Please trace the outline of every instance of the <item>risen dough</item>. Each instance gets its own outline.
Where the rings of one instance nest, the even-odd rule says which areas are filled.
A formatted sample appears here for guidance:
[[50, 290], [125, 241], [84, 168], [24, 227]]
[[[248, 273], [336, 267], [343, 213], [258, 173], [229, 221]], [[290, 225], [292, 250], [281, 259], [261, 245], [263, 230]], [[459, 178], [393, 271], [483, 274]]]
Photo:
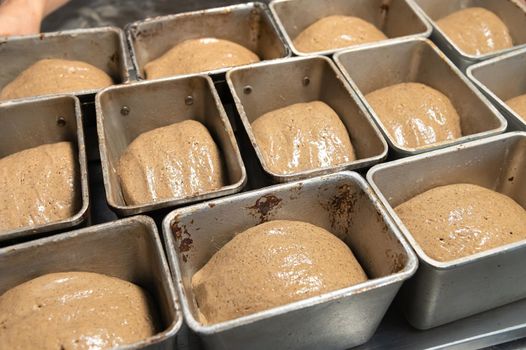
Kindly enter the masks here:
[[65, 272], [44, 275], [21, 284], [5, 292], [0, 298], [0, 349], [37, 349], [52, 350], [69, 349], [106, 349], [143, 340], [156, 333], [148, 296], [140, 287], [126, 281], [100, 274], [84, 272]]
[[418, 195], [395, 208], [396, 212], [404, 224], [428, 256], [439, 261], [448, 261], [467, 256], [514, 242], [526, 239], [526, 210], [513, 200], [507, 196], [479, 186], [468, 184], [455, 184], [435, 188]]
[[84, 90], [99, 89], [112, 85], [113, 81], [105, 72], [94, 66], [84, 62], [80, 61], [57, 59], [43, 59], [35, 63], [18, 75], [18, 77], [5, 86], [0, 93], [0, 99], [11, 99], [49, 94], [68, 93], [76, 92]]
[[24, 150], [0, 159], [0, 233], [7, 230], [29, 226], [36, 226], [72, 217], [79, 210], [80, 190], [78, 183], [78, 167], [74, 147], [70, 142], [52, 143]]
[[228, 67], [232, 67], [257, 62], [260, 60], [256, 54], [244, 47], [236, 43], [227, 40], [212, 38], [202, 38], [183, 41], [175, 46], [160, 57], [146, 64], [144, 68], [147, 79], [155, 79], [177, 75], [204, 72]]
[[286, 174], [319, 168], [333, 166], [352, 161], [356, 158], [347, 129], [334, 110], [326, 104], [320, 101], [295, 104], [269, 112], [255, 120], [252, 124], [252, 128], [257, 144], [263, 155], [265, 162], [269, 169], [278, 174]]
[[423, 84], [417, 83], [401, 83], [377, 90], [366, 95], [366, 99], [382, 122], [393, 140], [401, 147], [416, 148], [461, 137], [460, 117], [449, 99], [442, 93]]
[[312, 52], [330, 50], [360, 44], [383, 40], [388, 38], [372, 24], [357, 17], [335, 15], [322, 18], [309, 26], [298, 35], [294, 40], [294, 45], [298, 51], [305, 52]]
[[217, 252], [202, 269], [195, 273], [192, 279], [192, 285], [199, 308], [205, 323], [217, 323], [332, 291], [348, 287], [367, 280], [367, 276], [346, 244], [329, 232], [319, 227], [304, 222], [279, 220], [268, 222], [249, 229], [237, 235]]
[[193, 120], [187, 120], [164, 127], [155, 129], [140, 135], [131, 143], [121, 157], [117, 169], [126, 203], [130, 205], [150, 203], [167, 199], [190, 196], [215, 190], [223, 186], [223, 172], [220, 151], [206, 127], [202, 124]]

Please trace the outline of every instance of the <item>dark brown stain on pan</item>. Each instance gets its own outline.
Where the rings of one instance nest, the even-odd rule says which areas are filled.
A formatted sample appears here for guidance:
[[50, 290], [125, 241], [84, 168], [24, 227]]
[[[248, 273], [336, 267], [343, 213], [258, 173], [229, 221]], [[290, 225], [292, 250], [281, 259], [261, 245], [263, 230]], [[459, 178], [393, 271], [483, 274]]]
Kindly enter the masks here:
[[271, 214], [273, 210], [281, 204], [282, 199], [270, 194], [262, 197], [258, 199], [254, 205], [246, 208], [250, 210], [252, 215], [259, 218], [260, 223], [268, 221]]
[[178, 248], [180, 253], [182, 254], [182, 258], [184, 262], [187, 262], [188, 257], [188, 253], [193, 247], [193, 240], [187, 229], [186, 225], [180, 224], [176, 217], [172, 223], [172, 231], [177, 242], [178, 242], [179, 246]]
[[352, 226], [353, 216], [357, 203], [363, 194], [350, 185], [345, 184], [338, 187], [336, 195], [329, 200], [328, 204], [324, 205], [328, 211], [331, 225], [331, 227], [337, 231], [348, 233], [351, 226]]

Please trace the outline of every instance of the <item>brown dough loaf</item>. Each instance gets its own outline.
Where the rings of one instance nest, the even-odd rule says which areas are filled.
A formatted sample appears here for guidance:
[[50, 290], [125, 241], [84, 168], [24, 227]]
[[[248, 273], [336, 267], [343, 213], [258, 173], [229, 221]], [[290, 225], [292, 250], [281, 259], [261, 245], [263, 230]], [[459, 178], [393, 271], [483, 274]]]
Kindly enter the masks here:
[[237, 235], [217, 252], [202, 269], [195, 273], [192, 279], [192, 286], [203, 322], [211, 324], [229, 320], [350, 286], [367, 280], [367, 276], [346, 244], [329, 232], [319, 227], [304, 222], [279, 220], [265, 223], [249, 229]]
[[385, 35], [371, 23], [356, 17], [348, 16], [335, 15], [322, 18], [309, 26], [298, 35], [294, 40], [294, 45], [298, 51], [305, 52], [310, 52], [323, 51], [383, 40], [388, 39]]
[[74, 147], [70, 142], [52, 143], [25, 150], [0, 159], [0, 233], [7, 230], [29, 226], [36, 226], [72, 217], [79, 210], [80, 192], [78, 185], [78, 167]]
[[435, 188], [420, 194], [395, 208], [396, 213], [427, 255], [438, 261], [450, 261], [504, 245], [526, 239], [526, 210], [510, 198], [504, 195], [479, 186], [468, 184], [455, 184]]
[[519, 96], [513, 98], [506, 101], [506, 103], [514, 112], [518, 114], [521, 119], [526, 122], [526, 94]]
[[64, 349], [106, 349], [143, 340], [155, 334], [154, 320], [147, 293], [134, 284], [115, 278], [95, 273], [81, 272], [65, 272], [44, 275], [21, 284], [7, 291], [0, 298], [0, 349], [47, 349], [51, 350]]
[[483, 8], [473, 7], [455, 12], [441, 19], [436, 22], [437, 26], [444, 32], [447, 37], [463, 51], [468, 54], [475, 55], [480, 55], [512, 47], [513, 41], [507, 27], [497, 15], [490, 11]]
[[51, 94], [78, 92], [79, 91], [104, 88], [113, 84], [112, 79], [105, 72], [94, 66], [84, 62], [59, 59], [44, 59], [35, 63], [25, 70], [15, 79], [3, 88], [0, 93], [0, 99], [11, 99]]
[[126, 203], [130, 205], [150, 203], [167, 199], [185, 197], [212, 191], [220, 188], [224, 185], [222, 164], [220, 151], [206, 127], [199, 122], [192, 120], [187, 120], [164, 127], [155, 129], [140, 135], [131, 143], [121, 157], [117, 169]]
[[366, 95], [366, 99], [382, 122], [395, 143], [401, 147], [416, 148], [444, 141], [453, 140], [462, 136], [459, 115], [447, 96], [436, 90], [420, 83], [401, 83], [374, 91]]
[[196, 39], [183, 41], [175, 46], [160, 57], [146, 64], [144, 68], [147, 79], [155, 79], [177, 75], [196, 73], [259, 62], [260, 60], [256, 54], [244, 47], [236, 43], [227, 40], [211, 38]]
[[336, 113], [331, 107], [320, 101], [295, 104], [269, 112], [255, 120], [252, 124], [252, 130], [258, 146], [261, 151], [267, 166], [270, 170], [278, 174], [288, 174], [313, 169], [333, 166], [352, 161], [356, 159], [355, 153], [349, 135], [345, 126]]

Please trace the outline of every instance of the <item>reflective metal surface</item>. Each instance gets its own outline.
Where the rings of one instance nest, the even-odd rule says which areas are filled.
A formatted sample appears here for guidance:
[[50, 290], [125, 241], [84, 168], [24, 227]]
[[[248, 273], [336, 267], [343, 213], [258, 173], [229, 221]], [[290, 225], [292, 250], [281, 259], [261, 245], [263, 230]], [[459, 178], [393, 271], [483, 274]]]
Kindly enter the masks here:
[[[124, 33], [121, 29], [113, 27], [103, 27], [90, 29], [79, 29], [50, 33], [45, 33], [32, 36], [14, 37], [0, 42], [0, 63], [2, 67], [0, 71], [0, 89], [16, 78], [21, 72], [39, 60], [46, 58], [53, 58], [75, 60], [86, 62], [100, 69], [109, 75], [115, 83], [124, 83], [129, 81], [128, 71], [131, 66], [128, 61]], [[81, 91], [70, 92], [78, 96], [94, 94], [101, 89], [90, 89]]]
[[521, 95], [526, 94], [526, 49], [520, 50], [496, 57], [469, 67], [467, 71], [467, 75], [501, 112], [507, 118], [510, 130], [526, 130], [526, 117], [520, 118], [515, 111], [510, 108], [505, 102], [510, 99]]
[[471, 183], [508, 195], [524, 208], [526, 204], [526, 133], [508, 133], [506, 134], [375, 166], [367, 173], [367, 178], [376, 193], [419, 256], [420, 264], [418, 271], [405, 287], [402, 292], [406, 304], [405, 308], [408, 319], [418, 329], [428, 329], [516, 301], [526, 297], [526, 276], [522, 267], [526, 246], [526, 241], [513, 243], [469, 256], [445, 262], [434, 260], [427, 255], [396, 214], [393, 208], [415, 196], [437, 186], [459, 183]]
[[0, 249], [0, 294], [28, 280], [48, 273], [74, 271], [96, 272], [126, 280], [145, 288], [153, 297], [159, 312], [161, 329], [157, 334], [136, 344], [122, 347], [122, 349], [174, 349], [176, 335], [183, 321], [161, 243], [153, 220], [146, 217], [134, 217], [134, 218], [118, 221], [69, 232], [31, 242]]
[[[322, 177], [267, 188], [196, 205], [173, 211], [163, 220], [163, 231], [172, 271], [181, 300], [186, 322], [190, 328], [199, 334], [208, 349], [342, 349], [362, 344], [371, 338], [380, 321], [403, 281], [410, 277], [417, 268], [416, 259], [412, 251], [408, 250], [407, 243], [400, 239], [399, 233], [363, 178], [356, 173], [344, 172]], [[326, 229], [341, 239], [349, 246], [371, 280], [350, 287], [217, 324], [204, 325], [198, 320], [197, 309], [190, 281], [194, 273], [208, 261], [210, 257], [236, 234], [263, 222], [276, 219], [305, 221]]]
[[[265, 3], [254, 3], [242, 4], [226, 7], [149, 19], [130, 24], [126, 30], [131, 52], [132, 60], [136, 75], [140, 79], [145, 79], [144, 67], [147, 63], [157, 58], [174, 46], [185, 40], [211, 37], [230, 40], [241, 45], [257, 54], [261, 60], [270, 60], [290, 56], [290, 51], [283, 41]], [[227, 68], [223, 68], [201, 73], [217, 74], [226, 72]]]
[[[317, 57], [297, 58], [282, 60], [233, 69], [227, 73], [227, 81], [246, 132], [261, 164], [266, 174], [275, 182], [285, 182], [339, 171], [364, 168], [385, 159], [387, 152], [387, 145], [365, 109], [338, 71], [334, 64], [327, 58], [322, 56]], [[316, 100], [322, 101], [328, 105], [336, 112], [347, 129], [356, 154], [356, 160], [343, 163], [339, 165], [285, 174], [275, 172], [266, 164], [265, 159], [254, 135], [251, 124], [265, 113], [297, 103], [311, 102]]]
[[[326, 0], [322, 1], [316, 0], [276, 0], [270, 3], [271, 10], [277, 20], [278, 24], [294, 54], [301, 56], [312, 55], [313, 53], [302, 52], [296, 48], [293, 42], [296, 37], [307, 27], [323, 17], [334, 15], [342, 15], [358, 17], [374, 25], [379, 29], [391, 40], [397, 40], [418, 37], [428, 37], [431, 33], [431, 26], [403, 0]], [[342, 49], [332, 49], [315, 53], [318, 54], [331, 54]], [[361, 46], [372, 44], [362, 44]]]
[[[524, 47], [526, 44], [526, 31], [523, 30], [526, 26], [526, 4], [520, 0], [443, 0], [439, 1], [433, 0], [407, 0], [410, 5], [425, 18], [430, 22], [433, 27], [433, 31], [431, 38], [438, 46], [441, 50], [445, 52], [452, 61], [463, 71], [471, 64], [493, 57], [497, 55]], [[504, 23], [508, 28], [514, 44], [512, 48], [507, 49], [485, 54], [478, 56], [465, 53], [445, 35], [443, 31], [436, 25], [436, 21], [454, 12], [469, 7], [482, 7], [496, 14]]]
[[[180, 205], [235, 193], [240, 191], [246, 183], [246, 173], [235, 137], [220, 100], [210, 78], [205, 76], [191, 76], [187, 77], [109, 87], [96, 96], [97, 127], [101, 160], [108, 204], [120, 215], [132, 215]], [[208, 129], [221, 151], [226, 174], [225, 185], [217, 190], [181, 198], [166, 199], [146, 204], [129, 204], [125, 201], [117, 172], [117, 165], [122, 155], [131, 142], [142, 133], [183, 121], [184, 120], [195, 120], [201, 122]]]
[[[507, 123], [498, 111], [454, 65], [428, 39], [412, 39], [393, 43], [380, 44], [365, 48], [350, 49], [336, 54], [334, 59], [384, 134], [395, 157], [402, 157], [421, 153], [505, 132]], [[403, 147], [397, 144], [381, 120], [366, 99], [366, 95], [378, 89], [405, 82], [416, 82], [424, 84], [441, 92], [449, 98], [460, 117], [460, 121], [463, 137], [453, 140], [417, 148]]]
[[89, 205], [87, 165], [85, 144], [79, 100], [73, 96], [64, 96], [60, 97], [48, 97], [23, 100], [0, 102], [0, 118], [2, 125], [0, 133], [0, 158], [30, 148], [46, 144], [66, 141], [73, 142], [78, 171], [74, 186], [78, 186], [79, 199], [76, 207], [77, 211], [72, 217], [57, 221], [33, 227], [24, 227], [10, 230], [0, 233], [0, 246], [5, 242], [36, 237], [48, 232], [63, 230], [77, 226], [85, 222], [88, 218], [88, 209]]

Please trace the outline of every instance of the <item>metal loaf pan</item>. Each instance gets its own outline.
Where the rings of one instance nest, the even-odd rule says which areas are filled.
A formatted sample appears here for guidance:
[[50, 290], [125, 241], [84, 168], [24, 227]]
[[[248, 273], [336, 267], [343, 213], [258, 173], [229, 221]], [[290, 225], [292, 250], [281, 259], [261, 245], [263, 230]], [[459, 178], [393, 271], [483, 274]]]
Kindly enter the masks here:
[[[38, 35], [10, 38], [0, 42], [0, 63], [2, 67], [0, 71], [0, 89], [16, 78], [21, 72], [39, 60], [47, 58], [52, 58], [84, 61], [106, 72], [116, 84], [129, 82], [129, 76], [128, 72], [131, 68], [128, 62], [124, 34], [121, 29], [113, 27], [102, 27], [100, 28], [71, 30], [51, 33], [43, 33]], [[70, 92], [80, 97], [97, 93], [98, 89], [93, 90], [75, 91]]]
[[[498, 111], [456, 67], [437, 48], [432, 42], [426, 39], [413, 39], [400, 42], [377, 45], [373, 47], [352, 49], [336, 54], [334, 59], [384, 134], [395, 157], [409, 156], [452, 145], [501, 133], [506, 130], [507, 122]], [[429, 86], [443, 93], [449, 98], [459, 114], [463, 137], [453, 140], [417, 148], [408, 148], [397, 145], [387, 131], [380, 119], [365, 98], [365, 95], [378, 89], [405, 82], [418, 82]]]
[[499, 110], [507, 119], [510, 130], [526, 130], [526, 123], [525, 119], [521, 117], [507, 105], [504, 101], [520, 95], [526, 94], [526, 48], [503, 55], [495, 57], [486, 61], [470, 66], [467, 71], [467, 75]]
[[[361, 176], [351, 172], [343, 172], [304, 181], [278, 185], [173, 211], [163, 221], [163, 233], [173, 274], [180, 297], [186, 322], [192, 330], [199, 334], [208, 349], [342, 349], [365, 343], [373, 334], [402, 283], [414, 273], [417, 267], [416, 257], [401, 237], [396, 227]], [[309, 222], [329, 230], [349, 245], [371, 280], [350, 287], [225, 322], [211, 325], [202, 325], [197, 319], [197, 310], [191, 286], [191, 277], [225, 244], [236, 234], [265, 221], [277, 219], [296, 220]]]
[[526, 241], [518, 242], [463, 258], [447, 262], [439, 262], [427, 256], [395, 213], [393, 208], [421, 193], [438, 186], [459, 183], [471, 183], [494, 190], [509, 196], [526, 208], [526, 133], [509, 133], [417, 156], [375, 166], [367, 173], [367, 179], [420, 258], [420, 266], [416, 274], [404, 287], [404, 295], [406, 316], [412, 325], [420, 329], [427, 329], [510, 303], [526, 297], [526, 275], [523, 268], [526, 251]]
[[156, 335], [137, 343], [122, 347], [122, 349], [174, 349], [176, 335], [182, 324], [182, 316], [176, 297], [168, 266], [154, 221], [147, 217], [139, 216], [132, 218], [113, 222], [83, 229], [6, 248], [0, 250], [0, 295], [19, 284], [48, 273], [78, 271], [99, 273], [119, 278], [139, 285], [148, 291], [157, 307], [161, 330]]
[[[433, 29], [423, 17], [409, 6], [406, 0], [329, 0], [322, 1], [316, 0], [273, 0], [270, 5], [270, 9], [294, 54], [300, 56], [312, 55], [313, 53], [299, 51], [295, 47], [293, 41], [303, 30], [321, 18], [332, 15], [345, 15], [358, 17], [374, 25], [379, 29], [391, 40], [397, 40], [410, 37], [429, 37]], [[342, 48], [317, 52], [315, 53], [327, 55], [343, 50]], [[358, 46], [372, 45], [369, 43]]]
[[[271, 16], [266, 4], [258, 2], [242, 4], [153, 18], [135, 22], [127, 27], [127, 36], [131, 50], [133, 65], [138, 79], [146, 79], [144, 72], [144, 66], [149, 62], [159, 57], [174, 46], [186, 40], [210, 37], [225, 39], [235, 42], [249, 49], [255, 53], [263, 60], [269, 60], [290, 56], [290, 51], [284, 42]], [[225, 73], [229, 68], [225, 68], [201, 73], [215, 74]]]
[[[345, 170], [352, 170], [368, 167], [385, 159], [387, 152], [387, 144], [359, 99], [345, 81], [331, 60], [322, 56], [303, 58], [295, 58], [259, 64], [248, 67], [235, 68], [227, 73], [227, 82], [229, 86], [242, 122], [265, 173], [275, 182], [285, 182]], [[271, 171], [266, 165], [251, 128], [251, 123], [267, 112], [297, 103], [313, 101], [316, 100], [323, 101], [335, 110], [347, 128], [358, 159], [354, 161], [331, 167], [315, 169], [291, 174], [279, 174]]]
[[[526, 32], [524, 29], [526, 26], [526, 5], [519, 4], [520, 1], [512, 0], [443, 0], [439, 1], [433, 0], [407, 0], [412, 7], [431, 23], [433, 30], [431, 38], [463, 72], [470, 65], [501, 54], [526, 46]], [[511, 48], [497, 51], [478, 56], [465, 53], [445, 35], [443, 31], [436, 26], [436, 21], [455, 12], [470, 7], [482, 7], [496, 14], [507, 26], [515, 46]]]
[[[144, 82], [107, 88], [96, 96], [97, 127], [101, 160], [107, 200], [111, 208], [119, 215], [127, 216], [136, 214], [236, 193], [242, 189], [246, 182], [246, 173], [234, 134], [211, 79], [206, 76], [195, 75], [187, 77]], [[142, 133], [189, 119], [199, 121], [205, 125], [221, 150], [223, 163], [226, 169], [228, 184], [218, 190], [194, 196], [177, 199], [170, 199], [144, 205], [127, 205], [123, 197], [119, 180], [116, 170], [119, 159], [130, 143]]]
[[0, 102], [0, 122], [1, 126], [0, 147], [0, 158], [31, 148], [46, 144], [68, 141], [73, 143], [76, 147], [77, 151], [76, 157], [77, 165], [75, 184], [80, 190], [80, 197], [77, 204], [77, 213], [72, 217], [42, 225], [30, 227], [26, 227], [0, 232], [0, 246], [9, 241], [33, 238], [44, 233], [72, 228], [87, 221], [89, 204], [87, 166], [85, 144], [79, 100], [73, 96], [67, 95], [58, 97], [45, 97], [22, 101], [23, 100]]

